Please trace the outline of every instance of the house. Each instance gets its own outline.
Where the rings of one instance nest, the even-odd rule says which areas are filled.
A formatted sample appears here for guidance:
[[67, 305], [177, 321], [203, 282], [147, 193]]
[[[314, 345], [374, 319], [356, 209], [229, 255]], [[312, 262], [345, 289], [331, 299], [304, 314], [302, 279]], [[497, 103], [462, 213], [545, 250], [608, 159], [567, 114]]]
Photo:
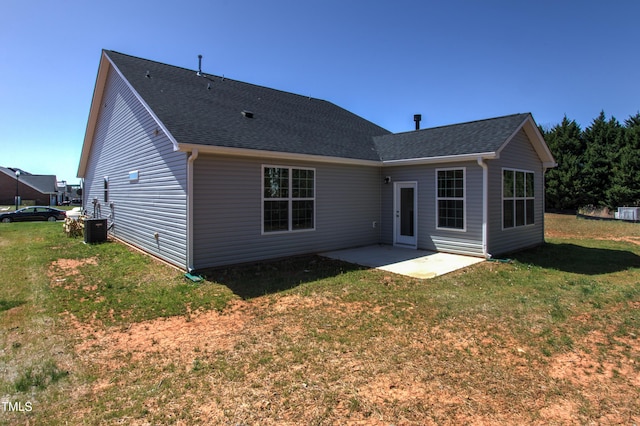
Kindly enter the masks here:
[[[56, 205], [58, 197], [57, 181], [55, 175], [35, 175], [16, 168], [12, 168], [0, 167], [0, 205], [15, 205], [16, 191], [21, 200], [21, 205]], [[19, 178], [16, 174], [16, 171], [20, 171]]]
[[101, 58], [77, 175], [84, 179], [83, 202], [90, 212], [113, 222], [112, 235], [188, 271], [379, 243], [480, 256], [497, 255], [541, 244], [544, 240], [544, 171], [556, 164], [531, 115], [518, 114], [460, 124], [395, 134], [329, 102], [219, 77], [105, 50]]

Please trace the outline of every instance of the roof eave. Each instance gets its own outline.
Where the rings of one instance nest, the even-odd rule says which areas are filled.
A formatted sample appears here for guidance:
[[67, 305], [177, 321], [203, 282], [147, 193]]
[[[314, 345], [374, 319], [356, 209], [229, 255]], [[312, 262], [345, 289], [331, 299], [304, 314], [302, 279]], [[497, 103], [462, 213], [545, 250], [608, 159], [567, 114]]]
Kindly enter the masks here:
[[110, 63], [103, 49], [97, 75], [86, 129], [81, 154], [80, 161], [77, 173], [77, 177], [84, 179], [94, 134], [96, 129], [98, 116], [100, 109], [100, 104], [102, 100], [106, 83]]
[[109, 69], [111, 68], [117, 73], [141, 104], [167, 136], [172, 143], [175, 151], [178, 151], [178, 143], [159, 118], [130, 83], [107, 54], [107, 52], [103, 50], [97, 77], [86, 130], [77, 177], [84, 178], [86, 173], [86, 169], [97, 124], [100, 108], [104, 94]]
[[430, 157], [390, 160], [383, 160], [381, 164], [385, 167], [409, 165], [421, 165], [456, 162], [477, 161], [478, 157], [489, 160], [498, 158], [498, 154], [495, 152], [482, 152], [480, 153], [474, 153], [458, 155], [454, 155]]
[[229, 156], [250, 157], [258, 157], [268, 159], [316, 162], [368, 166], [380, 166], [381, 162], [377, 160], [372, 160], [338, 157], [286, 152], [229, 147], [194, 144], [184, 144], [178, 143], [178, 150], [184, 152], [191, 152], [198, 149], [199, 154], [209, 154]]
[[499, 156], [502, 150], [508, 145], [521, 129], [524, 130], [538, 156], [545, 167], [549, 168], [556, 167], [557, 164], [535, 122], [531, 114], [528, 114], [524, 120], [504, 142], [496, 152]]

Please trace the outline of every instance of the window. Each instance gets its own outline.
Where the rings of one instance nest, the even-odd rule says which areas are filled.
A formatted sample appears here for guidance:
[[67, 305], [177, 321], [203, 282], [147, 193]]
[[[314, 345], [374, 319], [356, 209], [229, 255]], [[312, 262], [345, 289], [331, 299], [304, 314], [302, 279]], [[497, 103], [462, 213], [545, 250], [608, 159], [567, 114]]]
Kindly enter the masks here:
[[108, 202], [109, 196], [109, 179], [108, 177], [104, 177], [104, 202]]
[[535, 212], [535, 200], [534, 173], [526, 171], [507, 169], [503, 169], [503, 228], [511, 228], [534, 224]]
[[264, 166], [263, 171], [263, 232], [282, 232], [314, 229], [315, 225], [315, 169]]
[[437, 182], [437, 228], [461, 230], [465, 230], [465, 168], [459, 169], [442, 169], [436, 170]]

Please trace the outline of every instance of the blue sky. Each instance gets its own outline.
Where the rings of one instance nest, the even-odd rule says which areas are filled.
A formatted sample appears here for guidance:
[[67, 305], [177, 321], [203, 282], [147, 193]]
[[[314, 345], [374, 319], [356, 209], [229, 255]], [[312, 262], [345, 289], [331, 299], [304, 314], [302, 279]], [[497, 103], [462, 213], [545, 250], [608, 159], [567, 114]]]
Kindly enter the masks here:
[[413, 129], [413, 113], [423, 114], [423, 128], [529, 111], [539, 124], [547, 127], [559, 123], [565, 115], [586, 128], [601, 111], [622, 121], [640, 110], [640, 3], [636, 0], [597, 1], [587, 0], [522, 1], [514, 0], [381, 1], [341, 0], [221, 0], [159, 1], [111, 0], [105, 3], [82, 0], [2, 0], [0, 7], [0, 166], [19, 167], [35, 174], [56, 174], [60, 180], [77, 183], [76, 173], [102, 48], [197, 70], [197, 55], [202, 53], [205, 72], [330, 101], [396, 133]]

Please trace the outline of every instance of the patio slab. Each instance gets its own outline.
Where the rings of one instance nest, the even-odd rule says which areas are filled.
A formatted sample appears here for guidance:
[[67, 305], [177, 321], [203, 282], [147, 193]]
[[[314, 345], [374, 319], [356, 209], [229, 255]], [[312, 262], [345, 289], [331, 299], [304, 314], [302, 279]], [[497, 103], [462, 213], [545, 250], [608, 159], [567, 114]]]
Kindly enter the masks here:
[[347, 262], [379, 269], [411, 277], [423, 279], [431, 278], [441, 275], [484, 261], [482, 258], [446, 253], [435, 252], [402, 248], [388, 245], [373, 245], [363, 247], [320, 253], [323, 256]]

